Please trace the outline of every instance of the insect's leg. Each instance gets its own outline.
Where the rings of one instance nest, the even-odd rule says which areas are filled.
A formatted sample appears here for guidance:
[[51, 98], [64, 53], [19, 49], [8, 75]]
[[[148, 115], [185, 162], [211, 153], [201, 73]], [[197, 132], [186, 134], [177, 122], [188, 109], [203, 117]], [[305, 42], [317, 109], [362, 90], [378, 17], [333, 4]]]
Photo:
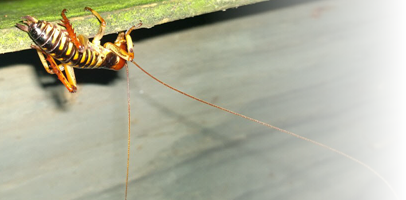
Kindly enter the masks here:
[[57, 75], [59, 80], [63, 83], [68, 90], [72, 93], [76, 92], [77, 88], [76, 85], [76, 81], [73, 70], [71, 67], [65, 65], [66, 70], [65, 70], [68, 77], [68, 79], [67, 80], [64, 74], [63, 75], [61, 68], [63, 67], [58, 66], [53, 58], [49, 55], [48, 54], [46, 59], [50, 64], [50, 66], [53, 72], [53, 73]]
[[66, 75], [68, 80], [70, 84], [76, 88], [76, 79], [73, 67], [68, 65], [64, 65]]
[[125, 65], [126, 67], [126, 61], [132, 61], [133, 59], [133, 55], [128, 54], [126, 50], [126, 45], [124, 44], [120, 46], [118, 46], [112, 43], [108, 42], [104, 44], [104, 48], [105, 48], [111, 51], [113, 55], [114, 54], [117, 55], [119, 58], [117, 63], [111, 66], [109, 66], [109, 69], [116, 70], [116, 71], [122, 69]]
[[[49, 69], [49, 66], [44, 56], [42, 51], [38, 49], [33, 47], [35, 49], [36, 49], [37, 52], [42, 64], [43, 64], [44, 67], [46, 71], [50, 74], [54, 74], [54, 72], [53, 71]], [[33, 44], [32, 46], [34, 46]]]
[[85, 49], [85, 45], [82, 44], [84, 43], [80, 43], [69, 20], [66, 16], [65, 13], [66, 13], [66, 9], [63, 9], [62, 13], [61, 14], [62, 18], [61, 22], [64, 24], [59, 24], [65, 27], [69, 37], [75, 45], [79, 51], [79, 52], [83, 52]]
[[97, 33], [92, 42], [92, 43], [96, 45], [100, 45], [100, 41], [104, 34], [105, 26], [106, 28], [106, 23], [104, 19], [95, 11], [92, 9], [88, 7], [85, 7], [85, 10], [92, 12], [92, 13], [100, 22], [101, 23], [100, 26], [98, 33]]
[[125, 50], [127, 49], [126, 45], [122, 45], [118, 46], [112, 43], [108, 42], [104, 44], [104, 46], [105, 48], [110, 50], [115, 54], [121, 58], [127, 61], [132, 61], [134, 57], [134, 55], [133, 53], [129, 53]]
[[[54, 74], [54, 73], [50, 68], [49, 70], [49, 66], [46, 59], [45, 59], [44, 55], [47, 55], [47, 53], [46, 53], [39, 47], [35, 45], [31, 45], [31, 48], [35, 49], [36, 50], [37, 50], [38, 55], [46, 71], [50, 74]], [[58, 66], [60, 70], [60, 71], [64, 71], [64, 67], [60, 65]]]
[[111, 50], [112, 51], [117, 55], [123, 59], [128, 61], [132, 61], [134, 57], [134, 53], [132, 40], [130, 35], [131, 31], [141, 26], [142, 25], [141, 21], [137, 26], [134, 26], [127, 30], [126, 33], [120, 33], [117, 38], [114, 44], [109, 42], [105, 43], [104, 47]]
[[116, 39], [116, 45], [119, 46], [123, 43], [125, 42], [127, 47], [127, 51], [130, 55], [131, 56], [131, 60], [133, 60], [134, 56], [134, 49], [131, 36], [130, 35], [131, 31], [142, 26], [142, 22], [141, 22], [136, 26], [132, 26], [131, 28], [127, 30], [124, 37], [125, 37], [125, 41], [118, 41], [119, 38]]
[[81, 34], [78, 36], [78, 38], [81, 44], [84, 44], [82, 45], [87, 46], [89, 42], [89, 39], [85, 36]]
[[[57, 75], [59, 80], [63, 83], [70, 92], [75, 92], [77, 89], [76, 84], [76, 80], [74, 72], [72, 67], [67, 65], [57, 65], [54, 60], [50, 55], [46, 54], [47, 58], [44, 57], [44, 54], [40, 48], [36, 46], [32, 45], [32, 48], [36, 49], [40, 59], [46, 71], [51, 74], [55, 74]], [[64, 68], [68, 79], [66, 79], [64, 74], [62, 72]], [[47, 62], [47, 60], [50, 64], [51, 70]]]

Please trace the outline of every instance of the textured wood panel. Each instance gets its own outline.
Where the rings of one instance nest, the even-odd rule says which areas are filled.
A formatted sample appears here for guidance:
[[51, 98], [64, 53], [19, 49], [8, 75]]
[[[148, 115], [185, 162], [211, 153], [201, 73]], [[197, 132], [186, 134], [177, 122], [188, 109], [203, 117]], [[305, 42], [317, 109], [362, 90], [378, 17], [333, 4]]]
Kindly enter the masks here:
[[[136, 61], [159, 78], [196, 96], [332, 146], [366, 162], [388, 179], [403, 199], [405, 182], [404, 73], [404, 61], [401, 49], [404, 45], [403, 30], [399, 29], [400, 12], [387, 2], [330, 0], [332, 1], [273, 1], [216, 13], [136, 31], [132, 35], [135, 41]], [[132, 140], [129, 199], [251, 199], [337, 199], [395, 199], [387, 187], [373, 174], [355, 163], [319, 147], [195, 102], [175, 93], [154, 82], [131, 65]], [[0, 199], [123, 199], [126, 156], [126, 84], [124, 71], [76, 70], [79, 84], [79, 93], [71, 95], [54, 77], [45, 73], [34, 51], [28, 50], [17, 53], [0, 55], [0, 195]], [[106, 42], [115, 38], [107, 37]]]
[[79, 0], [72, 1], [56, 0], [35, 0], [37, 1], [24, 0], [12, 1], [0, 1], [0, 54], [29, 48], [31, 41], [27, 34], [15, 27], [16, 22], [21, 21], [21, 17], [28, 15], [35, 17], [40, 20], [45, 20], [51, 22], [59, 22], [61, 18], [60, 14], [63, 9], [68, 9], [67, 14], [75, 28], [76, 32], [83, 34], [89, 37], [94, 36], [97, 32], [99, 24], [97, 20], [90, 12], [84, 11], [84, 7], [90, 7], [99, 12], [108, 22], [105, 32], [106, 34], [115, 33], [126, 30], [132, 26], [138, 24], [140, 20], [143, 22], [143, 27], [152, 27], [156, 25], [189, 17], [192, 17], [206, 13], [218, 11], [254, 3], [265, 0], [171, 0], [167, 1], [159, 0]]

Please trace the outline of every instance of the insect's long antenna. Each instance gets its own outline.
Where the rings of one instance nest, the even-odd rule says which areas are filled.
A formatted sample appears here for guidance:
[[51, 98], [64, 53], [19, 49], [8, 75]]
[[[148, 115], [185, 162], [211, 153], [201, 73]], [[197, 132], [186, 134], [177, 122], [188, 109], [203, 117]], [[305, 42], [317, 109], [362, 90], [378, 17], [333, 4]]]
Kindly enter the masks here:
[[398, 195], [390, 183], [381, 175], [375, 170], [371, 167], [365, 163], [345, 153], [329, 146], [311, 139], [299, 135], [289, 131], [272, 125], [250, 117], [244, 115], [222, 107], [211, 103], [193, 96], [186, 93], [167, 84], [149, 73], [141, 67], [135, 62], [131, 61], [134, 64], [142, 71], [156, 81], [165, 86], [177, 92], [190, 98], [213, 107], [224, 111], [243, 118], [273, 129], [290, 135], [303, 140], [314, 144], [324, 148], [341, 155], [365, 167], [383, 181], [393, 194], [397, 200], [400, 200]]
[[127, 86], [127, 100], [128, 118], [128, 138], [127, 157], [127, 163], [125, 187], [125, 200], [127, 200], [128, 186], [129, 170], [130, 152], [131, 133], [131, 115], [130, 96], [130, 91], [129, 76], [129, 72], [128, 65], [126, 65], [125, 68], [126, 68]]

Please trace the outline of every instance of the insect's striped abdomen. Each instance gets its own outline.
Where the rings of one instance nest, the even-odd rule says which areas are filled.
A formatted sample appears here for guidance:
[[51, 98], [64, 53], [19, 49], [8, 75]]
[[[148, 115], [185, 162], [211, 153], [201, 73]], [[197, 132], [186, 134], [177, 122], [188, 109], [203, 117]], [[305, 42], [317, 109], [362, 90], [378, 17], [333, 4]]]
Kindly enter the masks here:
[[45, 21], [40, 21], [30, 28], [30, 35], [36, 44], [47, 53], [58, 60], [64, 63], [69, 63], [77, 51], [77, 49], [70, 40], [67, 36], [65, 32], [64, 32], [58, 27], [52, 24]]
[[[80, 52], [71, 40], [66, 32], [58, 27], [52, 24], [45, 21], [38, 21], [34, 26], [30, 27], [30, 35], [36, 44], [47, 53], [57, 60], [61, 62], [69, 65], [76, 68], [92, 69], [97, 68], [108, 68], [107, 61], [104, 56], [101, 55], [97, 52], [90, 49]], [[109, 62], [116, 61], [116, 56], [108, 54]]]

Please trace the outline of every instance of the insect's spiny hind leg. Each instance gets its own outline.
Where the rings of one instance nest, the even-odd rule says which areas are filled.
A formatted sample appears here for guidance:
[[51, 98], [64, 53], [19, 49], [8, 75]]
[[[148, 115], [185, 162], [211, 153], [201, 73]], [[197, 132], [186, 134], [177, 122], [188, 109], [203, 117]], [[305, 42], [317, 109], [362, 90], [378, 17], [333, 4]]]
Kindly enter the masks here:
[[[46, 57], [45, 59], [44, 54], [44, 53], [38, 46], [32, 45], [31, 48], [36, 49], [40, 59], [46, 71], [50, 74], [55, 74], [57, 75], [59, 80], [63, 83], [68, 90], [72, 93], [76, 92], [77, 89], [76, 84], [76, 80], [74, 72], [72, 67], [65, 64], [57, 65], [55, 61], [50, 55], [45, 53]], [[63, 71], [64, 69], [67, 77], [67, 79], [65, 76], [62, 71]], [[49, 61], [50, 65], [49, 67], [48, 63]]]
[[66, 16], [65, 13], [66, 13], [66, 9], [63, 9], [61, 14], [62, 18], [62, 21], [61, 19], [62, 24], [59, 24], [65, 27], [69, 37], [72, 41], [79, 51], [79, 52], [83, 52], [85, 49], [85, 45], [79, 41], [69, 20]]
[[105, 29], [106, 25], [106, 24], [105, 20], [101, 17], [99, 13], [98, 13], [92, 9], [88, 7], [85, 7], [85, 10], [92, 12], [92, 13], [100, 22], [100, 27], [98, 32], [94, 38], [92, 42], [92, 43], [96, 45], [100, 45], [100, 41], [104, 34]]
[[76, 83], [75, 74], [74, 76], [73, 68], [69, 68], [69, 66], [65, 65], [64, 64], [66, 75], [68, 76], [68, 80], [65, 76], [61, 70], [61, 69], [56, 63], [54, 59], [49, 55], [48, 54], [46, 60], [50, 63], [50, 67], [52, 68], [53, 73], [57, 75], [59, 80], [62, 82], [69, 91], [69, 92], [73, 93], [77, 91]]

